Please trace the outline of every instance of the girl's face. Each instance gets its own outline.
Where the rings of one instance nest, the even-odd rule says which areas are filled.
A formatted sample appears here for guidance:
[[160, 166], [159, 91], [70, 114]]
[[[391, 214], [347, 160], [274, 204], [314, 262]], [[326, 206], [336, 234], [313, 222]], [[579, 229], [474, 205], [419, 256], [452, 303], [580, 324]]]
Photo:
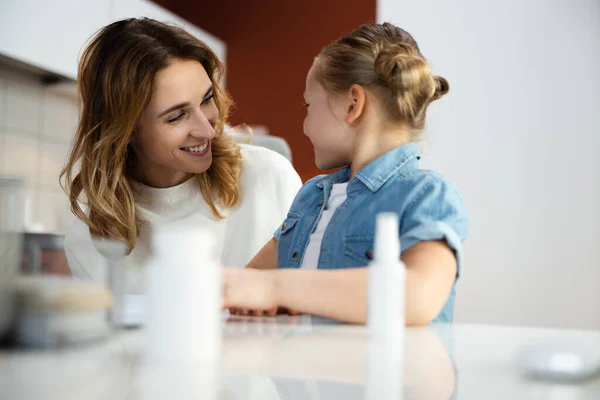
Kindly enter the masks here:
[[350, 165], [355, 137], [345, 120], [347, 101], [343, 97], [328, 94], [321, 84], [315, 79], [314, 65], [307, 75], [305, 92], [304, 96], [307, 113], [303, 124], [304, 133], [311, 141], [314, 147], [316, 166], [323, 170], [327, 170]]
[[212, 82], [204, 68], [199, 62], [191, 60], [175, 60], [166, 68], [158, 73], [154, 79], [153, 96], [140, 121], [132, 144], [136, 152], [135, 178], [151, 186], [158, 187], [170, 187], [182, 183], [194, 174], [205, 172], [210, 166], [212, 161], [211, 142], [215, 135], [214, 127], [219, 117], [219, 111], [213, 99], [213, 87]]

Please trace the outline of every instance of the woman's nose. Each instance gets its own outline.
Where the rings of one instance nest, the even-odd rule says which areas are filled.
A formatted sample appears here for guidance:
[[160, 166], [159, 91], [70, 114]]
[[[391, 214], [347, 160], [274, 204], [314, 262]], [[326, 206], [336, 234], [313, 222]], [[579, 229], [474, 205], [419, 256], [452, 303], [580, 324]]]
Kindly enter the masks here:
[[216, 134], [214, 128], [215, 122], [212, 121], [199, 109], [194, 119], [194, 123], [190, 133], [191, 136], [201, 139], [213, 139]]

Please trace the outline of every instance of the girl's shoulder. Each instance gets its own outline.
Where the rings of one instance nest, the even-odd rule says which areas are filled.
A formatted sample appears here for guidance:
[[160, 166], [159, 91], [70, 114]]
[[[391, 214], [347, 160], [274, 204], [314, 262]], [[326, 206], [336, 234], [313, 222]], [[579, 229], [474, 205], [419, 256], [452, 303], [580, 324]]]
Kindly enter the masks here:
[[455, 185], [448, 179], [438, 172], [424, 169], [415, 169], [404, 175], [400, 175], [393, 179], [385, 189], [394, 192], [401, 192], [405, 194], [410, 194], [416, 197], [420, 197], [428, 193], [442, 192], [453, 197], [461, 197]]

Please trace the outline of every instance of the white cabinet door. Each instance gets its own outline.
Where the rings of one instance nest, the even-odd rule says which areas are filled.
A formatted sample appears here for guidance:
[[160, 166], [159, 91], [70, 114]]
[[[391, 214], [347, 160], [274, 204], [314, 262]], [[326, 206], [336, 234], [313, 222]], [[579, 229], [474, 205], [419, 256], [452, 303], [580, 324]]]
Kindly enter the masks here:
[[82, 48], [93, 33], [110, 21], [111, 7], [111, 0], [96, 0], [92, 1], [68, 0], [47, 1], [43, 0], [0, 0], [0, 53], [7, 56], [25, 63], [74, 79], [76, 78], [78, 57]]
[[200, 29], [182, 18], [159, 6], [147, 0], [113, 0], [113, 8], [114, 15], [112, 16], [114, 20], [136, 17], [146, 17], [155, 19], [162, 22], [172, 23], [182, 27], [208, 45], [215, 53], [221, 61], [226, 62], [226, 46], [224, 42], [207, 32]]
[[82, 49], [95, 32], [112, 21], [133, 17], [147, 17], [162, 21], [176, 24], [184, 28], [204, 42], [214, 51], [221, 60], [225, 62], [226, 44], [214, 36], [196, 27], [182, 18], [147, 0], [96, 0], [92, 1], [72, 0], [59, 0], [50, 2], [43, 0], [0, 0], [0, 54], [34, 66], [76, 80], [78, 59]]

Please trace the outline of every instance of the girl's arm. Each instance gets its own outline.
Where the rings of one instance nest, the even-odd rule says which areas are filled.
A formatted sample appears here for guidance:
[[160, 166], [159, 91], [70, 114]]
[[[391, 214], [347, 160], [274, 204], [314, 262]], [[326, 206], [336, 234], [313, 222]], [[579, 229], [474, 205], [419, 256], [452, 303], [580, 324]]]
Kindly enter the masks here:
[[[278, 268], [278, 241], [273, 237], [256, 255], [247, 265], [246, 268], [262, 270], [273, 270]], [[282, 307], [275, 306], [269, 309], [253, 309], [229, 307], [231, 314], [247, 315], [250, 314], [256, 316], [260, 316], [264, 314], [268, 316], [274, 316], [280, 313], [286, 313], [290, 315], [294, 315], [298, 314], [294, 310], [285, 309]]]
[[[313, 314], [353, 323], [366, 323], [368, 273], [367, 267], [351, 269], [306, 271], [295, 269], [255, 270], [251, 269], [239, 270], [225, 269], [224, 306], [230, 308], [244, 308], [252, 310], [267, 310], [278, 306], [292, 309], [302, 313]], [[402, 260], [406, 265], [406, 325], [424, 325], [429, 323], [441, 310], [449, 294], [456, 277], [456, 260], [453, 252], [444, 241], [427, 241], [416, 244], [403, 253]]]
[[273, 238], [269, 241], [265, 245], [247, 265], [246, 268], [260, 269], [263, 270], [278, 269], [278, 244], [277, 239]]

